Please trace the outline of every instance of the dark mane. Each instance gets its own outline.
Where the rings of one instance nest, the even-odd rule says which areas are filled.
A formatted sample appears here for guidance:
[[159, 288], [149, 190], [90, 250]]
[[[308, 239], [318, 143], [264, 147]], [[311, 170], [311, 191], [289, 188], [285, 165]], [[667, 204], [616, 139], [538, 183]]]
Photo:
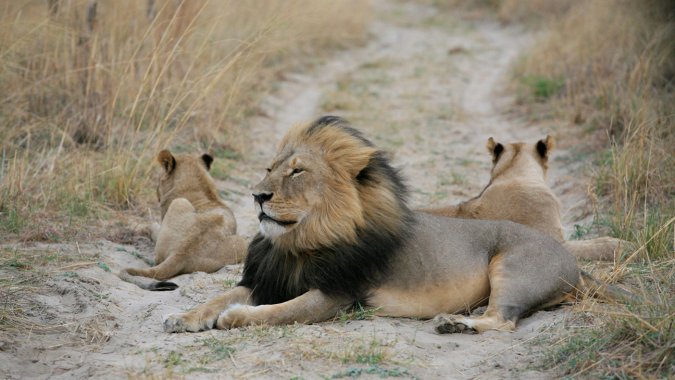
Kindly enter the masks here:
[[[391, 228], [391, 220], [387, 221], [390, 227], [384, 228], [385, 223], [366, 213], [366, 222], [363, 227], [357, 229], [357, 243], [340, 242], [311, 251], [299, 252], [292, 252], [276, 245], [269, 239], [258, 233], [250, 243], [244, 267], [243, 277], [239, 285], [252, 289], [252, 300], [255, 305], [281, 303], [299, 296], [312, 289], [318, 289], [328, 295], [343, 297], [356, 301], [363, 299], [368, 289], [380, 283], [388, 274], [391, 261], [401, 246], [409, 237], [413, 220], [412, 214], [406, 205], [407, 189], [396, 169], [392, 168], [384, 152], [378, 151], [370, 160], [367, 166], [358, 174], [355, 183], [361, 189], [385, 189], [394, 194], [397, 200], [397, 215], [394, 223], [395, 227]], [[330, 127], [339, 128], [364, 144], [373, 145], [361, 133], [350, 127], [346, 121], [335, 117], [325, 117], [316, 121], [307, 129], [306, 134], [315, 133], [318, 129]], [[376, 202], [373, 207], [377, 209], [378, 199], [369, 198], [366, 202]]]

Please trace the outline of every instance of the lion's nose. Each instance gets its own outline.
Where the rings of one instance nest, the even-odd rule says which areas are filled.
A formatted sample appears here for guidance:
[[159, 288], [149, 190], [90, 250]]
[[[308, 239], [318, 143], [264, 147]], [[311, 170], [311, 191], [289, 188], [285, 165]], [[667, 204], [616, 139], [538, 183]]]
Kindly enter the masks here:
[[270, 200], [273, 196], [273, 193], [268, 193], [262, 192], [260, 193], [254, 193], [252, 194], [254, 198], [255, 202], [259, 203], [262, 207], [262, 204], [266, 201]]

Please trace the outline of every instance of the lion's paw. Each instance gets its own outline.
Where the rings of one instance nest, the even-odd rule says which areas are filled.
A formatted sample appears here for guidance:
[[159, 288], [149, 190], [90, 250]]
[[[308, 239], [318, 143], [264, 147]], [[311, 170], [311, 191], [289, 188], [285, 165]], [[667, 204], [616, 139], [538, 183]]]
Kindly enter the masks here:
[[452, 315], [439, 315], [434, 318], [435, 329], [437, 333], [441, 334], [458, 333], [475, 334], [478, 332], [473, 328], [468, 326], [465, 322], [466, 318], [462, 316]]
[[192, 332], [197, 332], [203, 330], [203, 326], [199, 323], [191, 320], [189, 314], [169, 314], [165, 319], [163, 323], [163, 328], [165, 332], [169, 333]]
[[233, 304], [221, 313], [216, 324], [218, 329], [228, 329], [240, 327], [245, 326], [251, 324], [250, 319], [251, 311], [253, 308], [252, 306], [237, 304]]

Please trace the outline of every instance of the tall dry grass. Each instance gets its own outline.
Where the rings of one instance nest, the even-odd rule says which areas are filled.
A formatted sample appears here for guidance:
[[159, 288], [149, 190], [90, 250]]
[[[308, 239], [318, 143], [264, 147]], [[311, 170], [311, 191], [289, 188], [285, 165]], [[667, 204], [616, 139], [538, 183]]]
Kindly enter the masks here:
[[155, 153], [168, 145], [184, 150], [210, 150], [223, 151], [241, 149], [247, 117], [256, 114], [259, 97], [272, 89], [282, 71], [305, 67], [338, 48], [364, 41], [369, 17], [369, 4], [363, 1], [265, 0], [234, 1], [181, 0], [61, 0], [39, 1], [3, 1], [0, 8], [0, 236], [28, 239], [58, 239], [68, 235], [67, 230], [82, 231], [82, 222], [105, 216], [107, 210], [138, 209], [152, 191], [148, 179]]
[[[599, 152], [593, 155], [594, 193], [597, 197], [599, 213], [596, 219], [607, 226], [613, 235], [635, 242], [638, 249], [629, 253], [609, 268], [605, 280], [612, 282], [622, 279], [633, 284], [633, 289], [642, 295], [644, 301], [609, 308], [587, 299], [578, 306], [581, 315], [591, 316], [593, 323], [585, 328], [572, 328], [558, 340], [547, 364], [575, 376], [623, 378], [643, 378], [666, 377], [675, 372], [675, 325], [675, 236], [675, 58], [675, 7], [673, 2], [657, 0], [639, 1], [575, 1], [567, 8], [547, 15], [550, 27], [515, 69], [515, 77], [521, 88], [521, 101], [532, 113], [552, 118], [561, 118], [579, 126], [569, 130], [569, 135], [582, 135]], [[510, 14], [500, 8], [499, 15]], [[528, 1], [518, 3], [522, 8]]]

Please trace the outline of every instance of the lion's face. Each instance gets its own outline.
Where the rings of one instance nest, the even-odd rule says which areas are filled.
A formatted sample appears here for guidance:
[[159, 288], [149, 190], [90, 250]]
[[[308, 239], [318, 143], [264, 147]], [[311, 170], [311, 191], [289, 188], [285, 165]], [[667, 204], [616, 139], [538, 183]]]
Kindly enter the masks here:
[[163, 218], [172, 200], [178, 197], [185, 197], [191, 192], [202, 192], [206, 189], [214, 188], [213, 181], [208, 173], [213, 159], [209, 154], [204, 154], [198, 157], [184, 154], [174, 156], [169, 150], [163, 150], [157, 155], [157, 160], [161, 165], [163, 169], [157, 188], [157, 195], [162, 211], [161, 217]]
[[331, 169], [317, 152], [308, 147], [304, 147], [294, 151], [283, 151], [277, 155], [268, 168], [266, 176], [254, 189], [254, 200], [256, 213], [260, 222], [260, 232], [271, 239], [297, 228], [304, 223], [306, 218], [321, 207], [324, 201], [322, 197], [326, 183], [331, 174]]
[[381, 221], [378, 227], [396, 229], [400, 219], [402, 203], [398, 194], [403, 187], [390, 182], [393, 175], [382, 173], [381, 153], [355, 130], [343, 124], [339, 119], [327, 117], [312, 124], [299, 125], [290, 130], [279, 146], [278, 152], [268, 167], [266, 176], [254, 189], [254, 200], [256, 212], [260, 223], [260, 233], [274, 243], [295, 250], [312, 250], [342, 242], [355, 242], [358, 229], [365, 226], [367, 219], [377, 219]]

